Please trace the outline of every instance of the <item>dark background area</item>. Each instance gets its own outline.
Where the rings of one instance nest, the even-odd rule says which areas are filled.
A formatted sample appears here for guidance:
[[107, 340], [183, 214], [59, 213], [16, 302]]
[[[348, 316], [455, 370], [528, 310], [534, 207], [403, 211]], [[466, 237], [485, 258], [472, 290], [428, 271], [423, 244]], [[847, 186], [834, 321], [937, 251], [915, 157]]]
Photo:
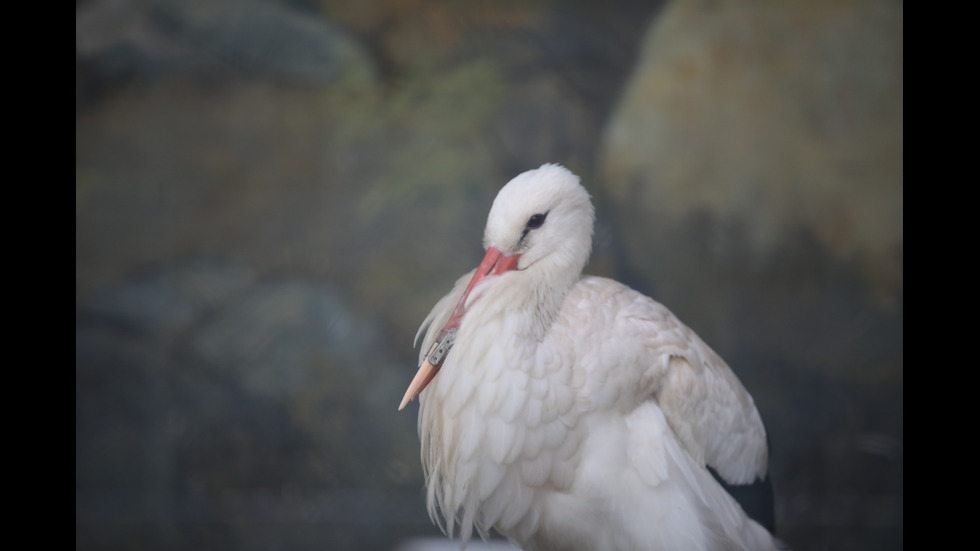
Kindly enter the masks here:
[[485, 216], [498, 189], [517, 173], [559, 161], [581, 176], [599, 208], [594, 254], [585, 272], [617, 278], [666, 304], [726, 359], [753, 395], [769, 430], [778, 535], [796, 550], [891, 550], [903, 548], [903, 3], [883, 0], [823, 2], [581, 1], [87, 0], [76, 2], [76, 549], [392, 549], [409, 538], [439, 534], [425, 514], [414, 404], [401, 413], [395, 409], [417, 366], [411, 339], [423, 317], [461, 274], [477, 265]]

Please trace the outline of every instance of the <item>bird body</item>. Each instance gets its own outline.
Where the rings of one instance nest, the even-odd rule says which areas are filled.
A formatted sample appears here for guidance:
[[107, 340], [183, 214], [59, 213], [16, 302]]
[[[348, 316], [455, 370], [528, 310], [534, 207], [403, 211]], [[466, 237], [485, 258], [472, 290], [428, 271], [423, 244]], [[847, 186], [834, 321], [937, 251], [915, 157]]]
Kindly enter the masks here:
[[751, 397], [722, 359], [663, 305], [611, 279], [580, 275], [591, 249], [593, 210], [587, 193], [572, 173], [557, 165], [546, 165], [518, 176], [500, 191], [488, 218], [484, 241], [488, 252], [480, 268], [460, 278], [452, 291], [436, 304], [423, 323], [422, 367], [401, 405], [420, 393], [419, 428], [430, 516], [452, 537], [457, 527], [465, 544], [475, 527], [484, 538], [492, 527], [526, 550], [729, 549], [776, 549], [770, 533], [750, 519], [704, 467], [709, 464], [730, 484], [744, 484], [765, 476], [767, 460], [766, 433]]

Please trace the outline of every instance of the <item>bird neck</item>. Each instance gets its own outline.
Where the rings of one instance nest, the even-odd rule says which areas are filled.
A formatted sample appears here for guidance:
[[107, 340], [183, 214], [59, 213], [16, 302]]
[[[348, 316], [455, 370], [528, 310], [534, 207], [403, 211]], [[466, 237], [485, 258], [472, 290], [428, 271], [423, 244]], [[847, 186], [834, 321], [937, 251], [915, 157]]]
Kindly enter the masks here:
[[515, 273], [512, 282], [508, 282], [507, 291], [513, 294], [502, 303], [510, 305], [503, 314], [512, 320], [508, 325], [513, 328], [515, 338], [526, 338], [540, 343], [550, 330], [559, 314], [566, 296], [579, 277], [579, 273], [575, 271], [552, 269], [546, 265], [536, 265], [523, 272]]

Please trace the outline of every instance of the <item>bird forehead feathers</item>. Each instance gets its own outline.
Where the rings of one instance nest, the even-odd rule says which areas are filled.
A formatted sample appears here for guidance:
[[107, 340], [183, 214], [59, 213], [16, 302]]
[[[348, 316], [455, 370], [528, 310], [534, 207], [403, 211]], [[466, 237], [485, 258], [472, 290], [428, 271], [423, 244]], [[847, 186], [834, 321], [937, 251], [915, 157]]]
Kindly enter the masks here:
[[[547, 222], [552, 226], [559, 224], [564, 220], [586, 222], [590, 230], [594, 215], [589, 195], [580, 183], [578, 176], [562, 166], [555, 164], [544, 164], [539, 168], [525, 172], [515, 177], [502, 188], [493, 202], [488, 218], [484, 240], [486, 246], [498, 245], [513, 241], [515, 233], [519, 237], [530, 217], [536, 214], [548, 214]], [[581, 210], [585, 213], [575, 213]]]

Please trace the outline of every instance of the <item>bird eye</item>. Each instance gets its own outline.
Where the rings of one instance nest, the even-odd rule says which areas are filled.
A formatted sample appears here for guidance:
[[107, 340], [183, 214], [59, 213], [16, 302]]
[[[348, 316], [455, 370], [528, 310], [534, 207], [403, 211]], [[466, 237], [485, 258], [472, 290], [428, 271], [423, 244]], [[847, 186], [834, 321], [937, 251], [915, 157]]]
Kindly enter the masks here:
[[535, 229], [541, 227], [546, 219], [547, 213], [542, 214], [535, 214], [531, 216], [526, 225], [526, 228], [531, 229]]

